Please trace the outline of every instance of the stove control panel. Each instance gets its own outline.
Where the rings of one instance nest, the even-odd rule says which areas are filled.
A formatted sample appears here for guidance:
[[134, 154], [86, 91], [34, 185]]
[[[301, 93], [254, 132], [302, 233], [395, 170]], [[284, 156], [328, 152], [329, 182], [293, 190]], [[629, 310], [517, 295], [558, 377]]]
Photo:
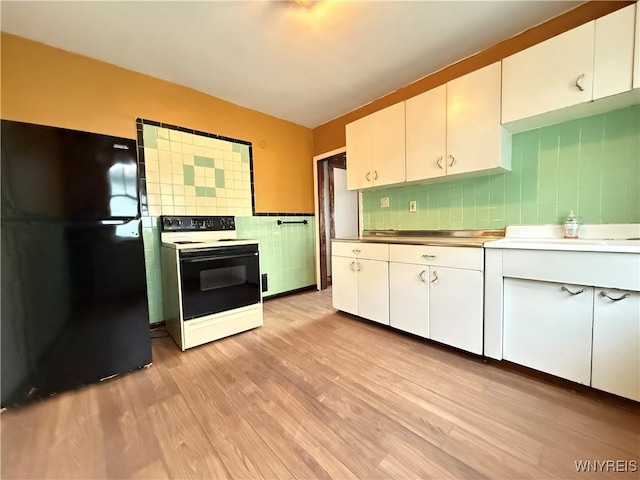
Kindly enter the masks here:
[[230, 231], [235, 230], [235, 216], [161, 216], [160, 221], [161, 231], [166, 232], [211, 231]]

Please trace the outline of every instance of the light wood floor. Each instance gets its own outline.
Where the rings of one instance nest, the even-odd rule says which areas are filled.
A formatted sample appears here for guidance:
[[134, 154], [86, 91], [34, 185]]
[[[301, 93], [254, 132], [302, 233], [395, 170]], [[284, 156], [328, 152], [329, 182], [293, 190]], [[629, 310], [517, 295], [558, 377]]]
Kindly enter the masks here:
[[[1, 478], [272, 478], [276, 479], [308, 478], [591, 478], [595, 475], [576, 473], [575, 460], [640, 460], [640, 409], [542, 382], [403, 334], [333, 312], [328, 292], [314, 292], [265, 302], [265, 327], [181, 353], [169, 338], [154, 340], [154, 365], [149, 369], [1, 414]], [[629, 472], [613, 478], [638, 478], [638, 473]], [[612, 472], [595, 477], [612, 478]]]

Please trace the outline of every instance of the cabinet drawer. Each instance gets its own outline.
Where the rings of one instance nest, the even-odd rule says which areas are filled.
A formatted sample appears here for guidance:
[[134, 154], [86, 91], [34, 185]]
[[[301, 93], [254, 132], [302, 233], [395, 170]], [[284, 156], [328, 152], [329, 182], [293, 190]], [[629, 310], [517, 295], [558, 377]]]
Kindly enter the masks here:
[[389, 259], [393, 262], [439, 266], [477, 270], [482, 271], [484, 266], [484, 250], [480, 248], [409, 245], [390, 245], [389, 250]]
[[591, 285], [636, 291], [640, 291], [640, 255], [631, 253], [588, 252], [524, 250], [503, 250], [503, 276], [508, 277], [555, 282], [563, 282], [582, 285]]
[[388, 244], [376, 243], [341, 242], [340, 242], [332, 242], [332, 255], [338, 256], [387, 261], [389, 257], [389, 248]]

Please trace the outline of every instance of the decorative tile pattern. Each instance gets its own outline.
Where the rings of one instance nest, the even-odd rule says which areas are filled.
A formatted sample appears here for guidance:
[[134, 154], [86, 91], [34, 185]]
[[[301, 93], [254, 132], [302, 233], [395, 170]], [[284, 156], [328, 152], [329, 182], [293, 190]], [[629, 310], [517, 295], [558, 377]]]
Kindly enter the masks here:
[[143, 129], [144, 153], [147, 175], [148, 206], [150, 216], [169, 215], [224, 215], [249, 216], [253, 213], [250, 151], [248, 145], [241, 144], [229, 139], [212, 138], [159, 126], [144, 124]]
[[[574, 210], [580, 223], [640, 223], [640, 105], [512, 135], [512, 171], [504, 174], [363, 192], [364, 229], [469, 229], [502, 228], [508, 225], [533, 224], [562, 224], [570, 210]], [[409, 212], [409, 203], [412, 199], [418, 201], [418, 212]], [[390, 208], [380, 208], [381, 197], [389, 197]]]
[[[268, 290], [263, 295], [270, 296], [315, 284], [314, 218], [307, 215], [272, 214], [254, 214], [251, 144], [145, 120], [138, 122], [138, 134], [140, 169], [140, 186], [143, 217], [143, 237], [145, 248], [148, 300], [151, 324], [162, 322], [164, 318], [162, 298], [159, 215], [236, 215], [237, 235], [242, 238], [258, 238], [261, 242], [261, 272], [268, 274]], [[282, 220], [293, 221], [304, 218], [310, 221], [308, 225], [277, 225], [276, 215]]]

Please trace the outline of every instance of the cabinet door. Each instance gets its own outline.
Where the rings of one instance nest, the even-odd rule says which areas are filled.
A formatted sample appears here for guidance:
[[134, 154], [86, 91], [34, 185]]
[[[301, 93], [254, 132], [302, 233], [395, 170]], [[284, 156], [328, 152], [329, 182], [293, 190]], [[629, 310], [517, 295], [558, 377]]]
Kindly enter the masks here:
[[347, 171], [347, 189], [354, 190], [373, 186], [372, 179], [373, 171], [372, 119], [371, 114], [346, 125]]
[[477, 354], [482, 354], [483, 336], [483, 282], [482, 273], [478, 271], [451, 268], [431, 267], [430, 271], [429, 308], [429, 324], [430, 338], [439, 342], [459, 348]]
[[388, 271], [388, 262], [384, 261], [357, 259], [358, 279], [358, 316], [384, 324], [389, 326], [389, 294]]
[[358, 295], [357, 284], [356, 259], [347, 257], [332, 256], [332, 299], [334, 308], [340, 310], [356, 315], [358, 314], [358, 310], [357, 295]]
[[[595, 23], [592, 21], [513, 55], [503, 60], [502, 122], [506, 123], [589, 101], [592, 97]], [[583, 91], [575, 85], [579, 78]]]
[[397, 263], [389, 263], [390, 326], [425, 338], [429, 338], [429, 285], [428, 281], [429, 275], [429, 267], [420, 265]]
[[583, 384], [590, 385], [591, 362], [593, 287], [504, 278], [504, 334], [503, 341], [504, 359], [541, 371]]
[[634, 45], [635, 9], [637, 5], [633, 4], [600, 18], [595, 21], [595, 48], [594, 71], [593, 100], [628, 91], [632, 88]]
[[501, 165], [501, 150], [503, 138], [503, 128], [500, 121], [501, 83], [501, 66], [498, 62], [453, 80], [447, 84], [447, 175], [493, 169]]
[[405, 181], [405, 103], [401, 102], [372, 114], [373, 147], [373, 184], [377, 186], [395, 184]]
[[446, 107], [446, 85], [442, 85], [405, 101], [406, 113], [406, 181], [413, 181], [440, 177], [446, 175], [446, 122], [447, 118]]
[[[592, 387], [635, 400], [640, 402], [640, 293], [608, 289], [596, 288], [596, 295], [594, 302], [593, 345], [592, 368]], [[603, 293], [607, 295], [612, 298], [605, 297]]]

